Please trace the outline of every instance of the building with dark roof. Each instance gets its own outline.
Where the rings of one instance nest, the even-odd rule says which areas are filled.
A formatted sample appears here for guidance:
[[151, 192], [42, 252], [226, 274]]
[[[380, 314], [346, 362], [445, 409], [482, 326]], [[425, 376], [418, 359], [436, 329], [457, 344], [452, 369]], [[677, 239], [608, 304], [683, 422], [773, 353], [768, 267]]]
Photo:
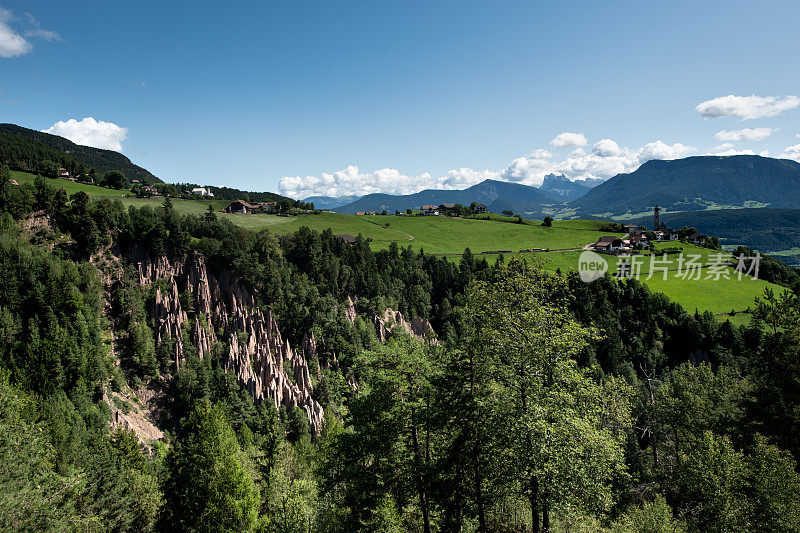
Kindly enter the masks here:
[[347, 244], [352, 245], [356, 243], [356, 238], [351, 235], [347, 234], [337, 234], [333, 236], [335, 237], [342, 240], [346, 242]]

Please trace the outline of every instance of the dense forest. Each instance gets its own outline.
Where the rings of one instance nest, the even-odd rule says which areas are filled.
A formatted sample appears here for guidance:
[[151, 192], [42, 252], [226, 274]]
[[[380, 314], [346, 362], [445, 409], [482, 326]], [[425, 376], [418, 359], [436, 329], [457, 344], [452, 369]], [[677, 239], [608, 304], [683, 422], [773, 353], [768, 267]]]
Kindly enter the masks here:
[[[57, 191], [39, 179], [34, 185], [10, 186], [6, 167], [0, 173], [0, 452], [0, 529], [28, 531], [263, 531], [267, 532], [538, 531], [674, 532], [679, 531], [800, 531], [800, 386], [800, 304], [796, 292], [763, 295], [748, 327], [737, 327], [707, 314], [693, 314], [635, 281], [606, 277], [591, 283], [515, 260], [491, 264], [466, 250], [459, 263], [395, 245], [374, 252], [360, 236], [354, 244], [304, 227], [287, 236], [243, 230], [209, 212], [201, 217], [176, 213], [167, 197], [160, 208], [126, 208], [119, 202]], [[310, 357], [287, 360], [274, 373], [288, 376], [285, 390], [311, 390], [306, 405], [320, 405], [323, 419], [317, 425], [298, 404], [265, 394], [259, 401], [230, 361], [254, 336], [216, 312], [200, 294], [155, 274], [201, 263], [208, 266], [184, 276], [219, 279], [212, 292], [234, 286], [238, 313], [247, 318], [273, 317], [287, 345]], [[117, 406], [111, 398], [135, 400], [144, 390], [159, 390], [162, 398], [152, 413], [164, 436], [151, 440], [112, 422], [115, 414], [137, 406]], [[428, 319], [435, 333], [420, 334], [380, 321], [388, 307], [409, 318]], [[775, 268], [774, 279], [787, 287], [798, 287], [796, 270]], [[204, 334], [215, 341], [198, 350]]]
[[[12, 135], [26, 140], [29, 145], [49, 148], [62, 155], [67, 154], [82, 163], [88, 168], [93, 168], [100, 174], [115, 171], [125, 174], [130, 179], [138, 179], [146, 183], [157, 183], [162, 181], [145, 169], [132, 163], [126, 156], [116, 151], [97, 148], [89, 146], [79, 145], [63, 137], [11, 124], [0, 124], [0, 134], [7, 135]], [[5, 160], [5, 164], [11, 164]], [[47, 159], [55, 160], [49, 157]]]

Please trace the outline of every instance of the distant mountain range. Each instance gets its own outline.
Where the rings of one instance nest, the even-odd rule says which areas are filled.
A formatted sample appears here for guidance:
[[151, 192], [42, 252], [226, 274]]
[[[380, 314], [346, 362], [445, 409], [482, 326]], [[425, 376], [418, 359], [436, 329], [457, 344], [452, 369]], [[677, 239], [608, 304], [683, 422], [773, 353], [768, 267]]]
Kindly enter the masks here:
[[424, 205], [439, 205], [445, 203], [457, 203], [467, 206], [474, 202], [481, 203], [488, 206], [490, 210], [495, 210], [494, 202], [499, 199], [513, 199], [520, 206], [534, 205], [538, 208], [545, 205], [561, 204], [564, 200], [558, 195], [529, 186], [489, 179], [463, 190], [424, 190], [417, 193], [406, 195], [372, 194], [367, 195], [349, 204], [333, 209], [338, 212], [352, 214], [362, 211], [404, 211], [408, 209], [417, 209]]
[[348, 196], [337, 197], [325, 196], [313, 196], [305, 198], [301, 201], [313, 203], [317, 209], [333, 209], [347, 205], [361, 198], [361, 196], [355, 195], [350, 195]]
[[490, 179], [463, 190], [442, 190], [430, 189], [408, 195], [372, 194], [361, 197], [355, 196], [334, 197], [316, 196], [305, 198], [305, 202], [313, 202], [317, 208], [334, 210], [338, 212], [351, 214], [362, 211], [404, 211], [408, 209], [417, 209], [423, 205], [439, 205], [445, 203], [458, 203], [469, 206], [473, 201], [486, 205], [492, 213], [511, 210], [517, 213], [537, 213], [544, 207], [551, 207], [578, 198], [603, 181], [599, 179], [589, 179], [570, 181], [566, 176], [551, 174], [546, 176], [540, 188]]
[[695, 211], [718, 207], [751, 207], [800, 208], [800, 163], [790, 160], [769, 158], [750, 155], [731, 156], [700, 156], [674, 160], [650, 160], [631, 173], [617, 175], [587, 192], [584, 196], [570, 202], [567, 206], [576, 214], [606, 216], [645, 213], [657, 205], [670, 211]]
[[545, 176], [540, 189], [546, 191], [556, 194], [565, 200], [573, 200], [581, 197], [587, 193], [590, 189], [605, 181], [601, 179], [597, 179], [587, 178], [580, 180], [571, 181], [564, 175], [549, 174]]
[[[491, 212], [513, 211], [529, 218], [538, 218], [549, 215], [559, 218], [612, 218], [652, 225], [652, 210], [655, 205], [662, 206], [662, 218], [670, 227], [694, 226], [706, 233], [719, 236], [724, 244], [743, 244], [765, 252], [782, 252], [782, 257], [792, 263], [800, 263], [800, 198], [800, 163], [788, 160], [746, 155], [732, 156], [700, 156], [674, 160], [653, 160], [645, 163], [634, 172], [617, 175], [603, 182], [596, 180], [571, 181], [563, 175], [548, 175], [540, 188], [492, 180], [488, 180], [464, 190], [427, 190], [408, 195], [371, 194], [335, 208], [339, 212], [352, 214], [361, 211], [402, 211], [428, 204], [457, 203], [468, 205], [473, 201], [485, 204]], [[324, 201], [337, 201], [326, 197]]]
[[156, 182], [162, 181], [147, 170], [131, 162], [129, 158], [118, 152], [75, 144], [67, 139], [59, 136], [41, 132], [13, 124], [0, 124], [0, 133], [20, 135], [59, 151], [67, 153], [75, 159], [93, 168], [99, 172], [104, 173], [114, 170], [123, 172], [128, 179], [146, 179]]

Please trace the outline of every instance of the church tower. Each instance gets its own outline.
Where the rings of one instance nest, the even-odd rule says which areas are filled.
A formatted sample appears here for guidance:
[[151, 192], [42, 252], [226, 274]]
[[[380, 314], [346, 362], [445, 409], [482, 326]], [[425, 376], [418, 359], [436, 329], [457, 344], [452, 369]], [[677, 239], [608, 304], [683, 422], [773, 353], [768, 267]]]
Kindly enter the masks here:
[[654, 231], [658, 231], [660, 228], [660, 208], [657, 204], [654, 209]]

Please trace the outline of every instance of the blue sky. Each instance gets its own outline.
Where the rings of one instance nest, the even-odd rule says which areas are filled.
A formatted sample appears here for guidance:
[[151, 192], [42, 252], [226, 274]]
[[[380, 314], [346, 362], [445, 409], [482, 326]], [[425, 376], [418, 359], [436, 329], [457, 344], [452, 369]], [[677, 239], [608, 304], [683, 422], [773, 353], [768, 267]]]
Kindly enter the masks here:
[[781, 2], [357, 2], [77, 2], [0, 1], [0, 121], [63, 134], [85, 144], [115, 148], [165, 180], [279, 191], [295, 196], [376, 192], [410, 193], [426, 187], [461, 188], [488, 177], [536, 185], [547, 172], [563, 172], [571, 178], [604, 177], [636, 168], [643, 160], [710, 153], [750, 152], [800, 159], [800, 72], [798, 68], [800, 2]]

